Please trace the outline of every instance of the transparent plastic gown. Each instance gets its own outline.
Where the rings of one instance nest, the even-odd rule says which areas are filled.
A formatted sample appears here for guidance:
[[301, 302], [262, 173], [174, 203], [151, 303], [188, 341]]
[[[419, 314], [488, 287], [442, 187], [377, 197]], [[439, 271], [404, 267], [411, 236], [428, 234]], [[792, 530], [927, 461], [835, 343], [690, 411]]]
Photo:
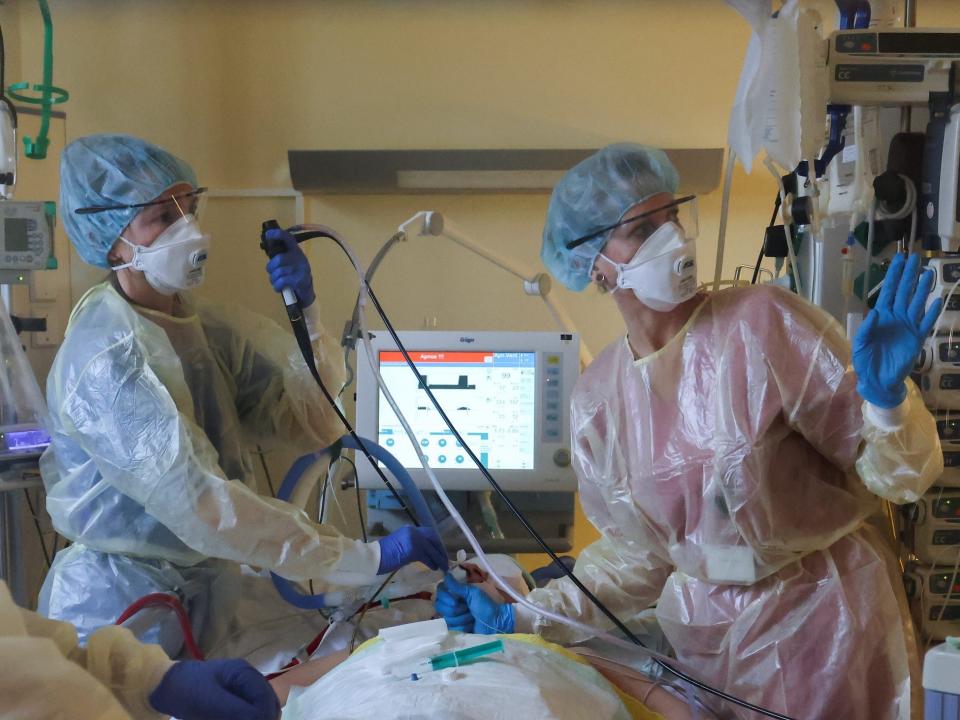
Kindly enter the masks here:
[[[330, 584], [361, 585], [374, 581], [380, 550], [311, 521], [305, 513], [291, 505], [255, 494], [254, 477], [245, 449], [247, 439], [306, 452], [326, 446], [341, 435], [342, 427], [306, 368], [291, 334], [271, 321], [236, 306], [224, 308], [181, 295], [184, 311], [174, 317], [134, 307], [106, 282], [93, 288], [77, 305], [48, 380], [52, 445], [41, 461], [49, 512], [58, 531], [76, 544], [59, 553], [40, 595], [42, 614], [76, 624], [82, 640], [95, 628], [111, 623], [134, 600], [149, 592], [176, 591], [184, 598], [202, 648], [214, 643], [233, 613], [240, 562], [268, 569], [294, 580], [313, 578]], [[334, 340], [320, 331], [316, 319], [312, 324], [318, 369], [333, 394], [341, 387], [344, 375], [342, 356]], [[146, 638], [175, 653], [180, 634], [172, 618]]]
[[[610, 345], [586, 371], [573, 394], [571, 423], [581, 503], [602, 537], [579, 555], [575, 572], [621, 620], [635, 618], [654, 602], [661, 627], [681, 660], [707, 682], [755, 703], [796, 718], [907, 718], [920, 701], [917, 651], [895, 560], [879, 533], [863, 522], [879, 509], [878, 495], [900, 504], [918, 499], [943, 471], [936, 426], [911, 383], [905, 404], [889, 412], [862, 403], [849, 362], [849, 345], [834, 319], [795, 295], [771, 286], [729, 290], [707, 297], [680, 333], [656, 354], [637, 360], [624, 338]], [[532, 592], [529, 598], [539, 605], [603, 628], [610, 623], [564, 578]], [[517, 608], [517, 632], [535, 631], [556, 642], [584, 640], [574, 631]]]

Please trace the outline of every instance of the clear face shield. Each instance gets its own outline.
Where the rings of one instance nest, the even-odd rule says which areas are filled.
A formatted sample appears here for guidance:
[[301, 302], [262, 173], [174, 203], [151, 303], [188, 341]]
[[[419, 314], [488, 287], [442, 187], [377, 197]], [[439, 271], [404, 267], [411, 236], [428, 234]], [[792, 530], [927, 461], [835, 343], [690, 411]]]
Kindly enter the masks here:
[[644, 240], [666, 222], [674, 222], [679, 226], [685, 238], [692, 241], [698, 237], [699, 225], [696, 195], [688, 195], [665, 203], [659, 207], [639, 213], [627, 213], [617, 222], [566, 243], [567, 250], [573, 250], [598, 237], [605, 235], [622, 226], [630, 226], [631, 232], [635, 231], [640, 239]]
[[626, 227], [632, 237], [644, 242], [649, 238], [666, 223], [672, 223], [679, 227], [679, 235], [689, 242], [695, 240], [699, 234], [699, 222], [696, 196], [686, 196], [666, 203], [656, 208], [639, 213], [632, 213], [628, 211], [620, 221], [608, 229], [610, 231], [621, 226]]
[[140, 212], [150, 216], [153, 221], [163, 224], [167, 228], [184, 218], [188, 218], [189, 222], [197, 225], [206, 202], [205, 188], [201, 188], [195, 191], [174, 195], [164, 199], [156, 201], [144, 207]]
[[[149, 247], [158, 247], [169, 246], [172, 240], [181, 241], [189, 237], [194, 237], [202, 235], [199, 225], [199, 217], [206, 200], [203, 187], [197, 190], [169, 196], [144, 204], [131, 224], [137, 223], [153, 232], [159, 231], [156, 238]], [[121, 235], [122, 241], [126, 239]], [[146, 247], [142, 251], [147, 252]]]
[[185, 215], [193, 215], [195, 220], [200, 218], [206, 202], [206, 187], [200, 187], [195, 189], [142, 203], [90, 206], [74, 210], [75, 214], [84, 215], [112, 211], [136, 209], [141, 212], [149, 211], [152, 217], [161, 218], [169, 218], [169, 226]]
[[131, 268], [144, 273], [147, 281], [158, 292], [168, 295], [197, 287], [203, 282], [211, 238], [201, 232], [197, 220], [205, 187], [186, 192], [165, 196], [149, 202], [119, 206], [101, 206], [76, 210], [81, 214], [114, 210], [136, 209], [135, 223], [157, 233], [150, 245], [137, 245], [121, 235], [119, 239], [131, 247], [134, 253], [130, 262], [112, 267], [115, 271]]
[[624, 226], [624, 236], [638, 243], [638, 250], [628, 262], [619, 263], [600, 253], [616, 270], [616, 290], [630, 290], [644, 304], [657, 312], [667, 312], [696, 295], [697, 275], [695, 239], [700, 231], [695, 196], [686, 196], [642, 212], [627, 212], [621, 221], [568, 244], [568, 248], [574, 248], [580, 243]]

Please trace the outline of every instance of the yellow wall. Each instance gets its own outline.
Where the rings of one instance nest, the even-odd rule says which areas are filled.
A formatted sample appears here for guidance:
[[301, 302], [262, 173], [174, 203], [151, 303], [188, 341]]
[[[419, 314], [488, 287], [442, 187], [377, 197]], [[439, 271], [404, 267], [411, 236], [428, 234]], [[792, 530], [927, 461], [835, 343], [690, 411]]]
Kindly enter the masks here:
[[[433, 0], [164, 0], [51, 0], [56, 30], [55, 83], [69, 89], [67, 139], [94, 132], [121, 131], [146, 136], [192, 161], [203, 184], [216, 188], [289, 188], [287, 149], [595, 147], [621, 139], [669, 147], [723, 147], [728, 115], [749, 33], [746, 24], [720, 0]], [[537, 301], [523, 295], [512, 278], [448, 244], [434, 239], [413, 241], [394, 249], [374, 284], [399, 328], [416, 329], [435, 318], [438, 328], [549, 329], [549, 317]], [[468, 235], [518, 262], [538, 268], [539, 235], [548, 197], [532, 194], [504, 196], [312, 196], [306, 200], [307, 220], [329, 224], [343, 231], [367, 261], [402, 220], [421, 209], [440, 209]], [[260, 220], [277, 213], [292, 218], [292, 200], [211, 200], [206, 223], [216, 238], [208, 294], [245, 303], [281, 318], [275, 299], [268, 293], [256, 244]], [[776, 188], [762, 170], [747, 178], [738, 170], [735, 179], [724, 276], [754, 259]], [[351, 304], [355, 285], [343, 260], [329, 246], [310, 249], [328, 327], [338, 333]], [[610, 301], [591, 292], [575, 295], [556, 290], [595, 354], [622, 330]], [[19, 0], [20, 64], [26, 77], [39, 78], [40, 26], [35, 3]], [[701, 199], [701, 275], [711, 277], [719, 213], [719, 191]], [[920, 23], [960, 26], [960, 5], [952, 0], [920, 0]], [[68, 294], [74, 298], [102, 273], [83, 269], [74, 257]], [[578, 523], [577, 546], [589, 539], [592, 527]], [[831, 18], [833, 2], [817, 0]]]

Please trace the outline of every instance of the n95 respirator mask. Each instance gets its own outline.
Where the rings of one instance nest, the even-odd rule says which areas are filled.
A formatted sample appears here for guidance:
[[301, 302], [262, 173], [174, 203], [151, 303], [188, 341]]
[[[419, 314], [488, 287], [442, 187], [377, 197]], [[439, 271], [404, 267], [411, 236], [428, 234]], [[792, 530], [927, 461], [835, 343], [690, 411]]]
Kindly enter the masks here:
[[121, 240], [133, 248], [134, 253], [131, 262], [113, 267], [114, 271], [126, 268], [131, 268], [143, 272], [149, 285], [161, 294], [168, 295], [200, 286], [204, 279], [210, 243], [210, 234], [202, 234], [193, 214], [186, 214], [173, 223], [160, 234], [150, 246], [135, 245], [120, 235]]
[[666, 222], [654, 231], [643, 243], [628, 263], [617, 263], [602, 255], [609, 262], [615, 267], [617, 273], [616, 290], [631, 290], [640, 302], [657, 312], [668, 312], [695, 295], [698, 288], [695, 241], [686, 236], [682, 227], [675, 222]]

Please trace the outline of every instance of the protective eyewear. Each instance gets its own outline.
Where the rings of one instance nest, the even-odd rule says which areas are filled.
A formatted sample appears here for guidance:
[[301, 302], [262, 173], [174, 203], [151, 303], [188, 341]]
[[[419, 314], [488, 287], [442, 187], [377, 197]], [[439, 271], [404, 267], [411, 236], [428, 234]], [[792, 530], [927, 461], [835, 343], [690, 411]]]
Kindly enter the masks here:
[[74, 209], [75, 214], [85, 215], [111, 211], [139, 209], [173, 203], [182, 210], [187, 207], [186, 213], [198, 214], [200, 196], [207, 191], [207, 187], [201, 187], [191, 191], [142, 203], [93, 206]]
[[580, 246], [593, 239], [625, 225], [643, 220], [677, 207], [676, 217], [667, 218], [678, 223], [684, 230], [684, 234], [691, 239], [697, 238], [698, 230], [698, 221], [696, 209], [696, 195], [689, 195], [674, 200], [651, 210], [624, 219], [566, 243], [566, 249], [571, 250]]

